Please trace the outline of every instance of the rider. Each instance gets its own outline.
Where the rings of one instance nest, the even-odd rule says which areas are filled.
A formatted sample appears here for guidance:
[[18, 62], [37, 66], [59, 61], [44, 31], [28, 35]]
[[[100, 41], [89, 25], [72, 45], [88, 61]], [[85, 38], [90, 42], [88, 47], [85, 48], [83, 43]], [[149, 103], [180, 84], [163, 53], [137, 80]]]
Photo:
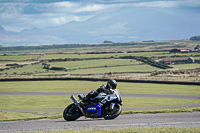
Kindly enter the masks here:
[[116, 89], [117, 85], [117, 82], [113, 79], [109, 79], [107, 82], [107, 84], [104, 84], [101, 86], [96, 90], [94, 90], [90, 92], [86, 95], [87, 96], [83, 98], [83, 101], [84, 103], [90, 100], [90, 98], [93, 98], [97, 96], [98, 94], [103, 92], [104, 93], [108, 95], [109, 94], [113, 94], [113, 93], [112, 89]]

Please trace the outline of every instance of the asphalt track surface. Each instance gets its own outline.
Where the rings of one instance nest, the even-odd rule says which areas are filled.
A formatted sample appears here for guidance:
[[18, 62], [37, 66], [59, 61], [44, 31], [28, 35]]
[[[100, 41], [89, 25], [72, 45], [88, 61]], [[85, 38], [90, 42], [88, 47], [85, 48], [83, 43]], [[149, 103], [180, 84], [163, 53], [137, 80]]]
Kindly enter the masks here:
[[0, 132], [33, 132], [40, 131], [61, 130], [65, 130], [70, 129], [77, 130], [98, 129], [104, 129], [125, 128], [134, 128], [155, 127], [200, 127], [200, 112], [194, 112], [192, 113], [171, 113], [149, 114], [141, 114], [121, 115], [113, 120], [96, 119], [84, 118], [79, 118], [78, 120], [70, 122], [66, 121], [63, 119], [40, 120], [23, 121], [7, 122], [0, 122]]
[[[96, 119], [84, 118], [85, 117], [80, 118], [76, 121], [70, 122], [66, 121], [63, 119], [39, 120], [22, 121], [6, 122], [0, 122], [0, 132], [30, 132], [41, 131], [58, 130], [75, 129], [73, 130], [96, 129], [102, 129], [125, 128], [132, 128], [155, 127], [200, 127], [200, 112], [194, 112], [192, 113], [169, 113], [147, 114], [139, 114], [121, 115], [117, 118], [113, 120]], [[132, 93], [121, 93], [122, 96], [127, 97], [148, 97], [169, 98], [192, 99], [200, 99], [200, 95], [187, 95], [165, 94], [154, 94]], [[73, 95], [77, 95], [81, 92], [75, 93], [52, 92], [0, 92], [0, 95]], [[166, 108], [189, 107], [200, 107], [200, 102], [195, 104], [182, 105], [170, 106], [148, 107], [142, 107], [122, 108], [125, 109], [141, 109], [162, 108]], [[62, 109], [38, 109], [35, 111], [44, 110], [64, 110]], [[23, 108], [23, 110], [4, 110], [7, 111], [30, 111]], [[29, 110], [32, 111], [34, 110]]]

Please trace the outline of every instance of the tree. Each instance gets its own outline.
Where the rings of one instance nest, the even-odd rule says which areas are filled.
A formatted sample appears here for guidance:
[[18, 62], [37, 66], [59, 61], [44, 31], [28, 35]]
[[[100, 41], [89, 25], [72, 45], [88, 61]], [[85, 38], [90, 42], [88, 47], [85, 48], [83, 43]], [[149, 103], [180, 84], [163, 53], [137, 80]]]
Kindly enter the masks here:
[[102, 43], [112, 43], [114, 42], [106, 40]]
[[194, 36], [190, 38], [190, 40], [199, 41], [200, 41], [200, 36]]

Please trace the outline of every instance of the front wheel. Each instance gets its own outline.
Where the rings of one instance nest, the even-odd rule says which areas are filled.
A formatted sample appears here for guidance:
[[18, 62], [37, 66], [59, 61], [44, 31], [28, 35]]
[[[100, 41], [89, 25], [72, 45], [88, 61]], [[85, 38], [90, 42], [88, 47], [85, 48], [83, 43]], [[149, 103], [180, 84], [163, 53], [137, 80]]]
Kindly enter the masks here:
[[122, 110], [122, 108], [120, 104], [116, 103], [113, 109], [110, 109], [107, 107], [104, 113], [104, 119], [108, 120], [113, 119], [119, 116]]
[[81, 113], [77, 106], [73, 103], [74, 104], [71, 104], [67, 107], [64, 109], [63, 114], [63, 118], [67, 121], [74, 121], [80, 117], [81, 115]]

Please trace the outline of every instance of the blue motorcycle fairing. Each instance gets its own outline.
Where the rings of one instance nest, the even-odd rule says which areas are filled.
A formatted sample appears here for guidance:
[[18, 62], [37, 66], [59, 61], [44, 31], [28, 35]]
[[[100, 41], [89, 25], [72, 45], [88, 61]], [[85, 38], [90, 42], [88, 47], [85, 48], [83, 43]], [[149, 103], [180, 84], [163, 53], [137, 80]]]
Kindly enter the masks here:
[[111, 103], [110, 107], [111, 105], [111, 109], [113, 109], [116, 103]]
[[101, 109], [103, 105], [99, 103], [98, 102], [95, 106], [91, 106], [85, 110], [91, 112], [96, 112], [97, 110], [97, 114], [95, 115], [100, 116], [101, 116]]
[[[88, 114], [92, 114], [91, 113], [96, 115], [96, 116], [100, 117], [102, 116], [101, 112], [103, 104], [110, 101], [117, 99], [118, 99], [118, 102], [111, 103], [110, 106], [111, 109], [114, 109], [114, 107], [117, 103], [121, 105], [123, 104], [123, 101], [122, 101], [120, 93], [118, 89], [116, 89], [113, 94], [105, 96], [105, 98], [100, 102], [102, 103], [98, 103], [94, 106], [91, 106], [86, 109], [86, 112], [87, 110]], [[100, 93], [96, 98], [100, 97], [101, 99], [104, 93]]]

